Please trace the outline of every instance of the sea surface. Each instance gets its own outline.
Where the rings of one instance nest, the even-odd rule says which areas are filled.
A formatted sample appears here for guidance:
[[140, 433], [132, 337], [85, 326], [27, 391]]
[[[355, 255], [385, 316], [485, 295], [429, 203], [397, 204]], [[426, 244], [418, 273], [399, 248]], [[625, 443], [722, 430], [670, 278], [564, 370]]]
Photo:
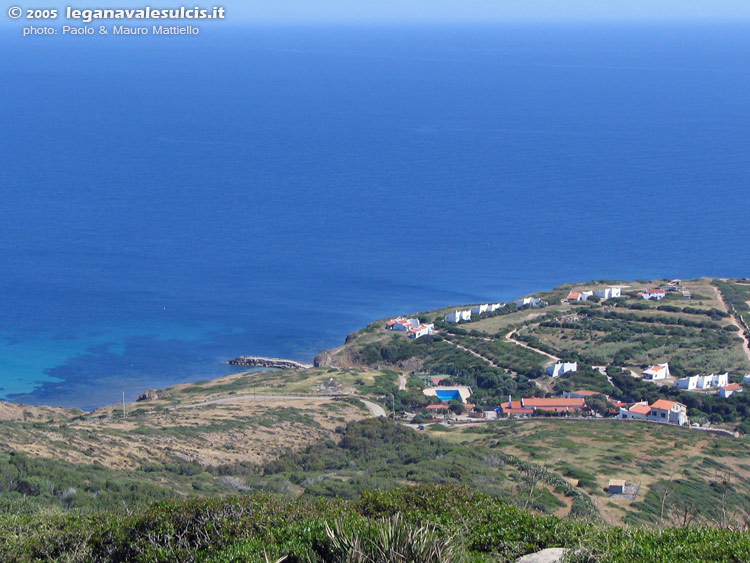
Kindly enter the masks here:
[[739, 25], [631, 25], [424, 27], [272, 27], [206, 26], [198, 37], [20, 37], [17, 27], [0, 27], [0, 341], [0, 398], [89, 409], [135, 396], [145, 389], [210, 378], [235, 371], [221, 362], [242, 353], [311, 360], [319, 350], [340, 345], [347, 334], [375, 319], [453, 304], [505, 300], [570, 281], [750, 275], [750, 27]]

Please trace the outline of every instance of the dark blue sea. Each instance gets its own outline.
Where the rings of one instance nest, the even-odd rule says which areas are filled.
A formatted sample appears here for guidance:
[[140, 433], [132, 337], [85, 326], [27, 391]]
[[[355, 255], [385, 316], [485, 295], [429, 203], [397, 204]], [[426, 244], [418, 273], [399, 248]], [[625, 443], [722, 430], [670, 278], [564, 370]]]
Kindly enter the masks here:
[[454, 304], [507, 299], [574, 280], [750, 275], [750, 27], [741, 25], [606, 25], [455, 27], [258, 27], [206, 26], [199, 37], [19, 37], [18, 28], [0, 27], [0, 397], [17, 401], [92, 408], [153, 388], [231, 373], [222, 362], [241, 353], [311, 360], [319, 350], [341, 344], [348, 333], [378, 318]]

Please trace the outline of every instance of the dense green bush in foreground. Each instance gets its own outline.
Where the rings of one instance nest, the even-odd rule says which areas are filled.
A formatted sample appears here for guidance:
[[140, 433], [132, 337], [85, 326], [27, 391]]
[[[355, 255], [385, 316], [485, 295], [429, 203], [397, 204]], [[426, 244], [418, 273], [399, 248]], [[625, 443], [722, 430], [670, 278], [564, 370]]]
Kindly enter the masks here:
[[107, 513], [96, 515], [66, 515], [56, 514], [6, 517], [0, 524], [1, 561], [209, 561], [214, 563], [275, 560], [285, 557], [288, 562], [401, 561], [397, 553], [405, 553], [408, 561], [513, 561], [517, 556], [547, 547], [560, 546], [572, 548], [571, 561], [750, 561], [750, 534], [719, 529], [697, 528], [650, 530], [608, 527], [587, 522], [538, 516], [464, 487], [423, 487], [367, 492], [355, 501], [315, 498], [294, 499], [266, 494], [224, 499], [199, 499], [158, 503], [147, 509], [126, 516]]

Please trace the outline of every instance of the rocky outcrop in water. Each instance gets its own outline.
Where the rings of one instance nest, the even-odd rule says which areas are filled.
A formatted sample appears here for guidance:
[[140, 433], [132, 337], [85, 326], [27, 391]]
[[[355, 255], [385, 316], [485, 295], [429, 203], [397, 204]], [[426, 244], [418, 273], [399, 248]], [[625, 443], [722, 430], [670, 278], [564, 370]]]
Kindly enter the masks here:
[[307, 369], [313, 366], [292, 360], [276, 358], [257, 357], [253, 356], [239, 356], [241, 357], [231, 359], [227, 363], [231, 365], [250, 367], [261, 367], [287, 369]]

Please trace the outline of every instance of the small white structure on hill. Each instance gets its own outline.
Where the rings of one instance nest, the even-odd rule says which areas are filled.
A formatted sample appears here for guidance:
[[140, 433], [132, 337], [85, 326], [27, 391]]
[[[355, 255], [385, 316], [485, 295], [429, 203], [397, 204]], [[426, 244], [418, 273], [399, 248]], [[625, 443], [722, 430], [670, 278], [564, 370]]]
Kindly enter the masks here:
[[472, 315], [477, 314], [475, 315], [479, 315], [483, 313], [488, 311], [489, 307], [489, 304], [481, 304], [483, 305], [478, 305], [474, 307], [472, 307], [470, 311]]
[[750, 384], [750, 374], [747, 374], [743, 376], [743, 380], [742, 383], [745, 384]]
[[463, 311], [455, 310], [455, 312], [445, 316], [445, 322], [452, 323], [466, 322], [471, 320], [471, 310], [465, 310]]
[[600, 299], [604, 300], [612, 298], [617, 298], [621, 297], [621, 287], [613, 286], [597, 291], [596, 294]]
[[542, 307], [548, 303], [538, 298], [532, 297], [526, 297], [521, 299], [514, 301], [514, 303], [518, 308], [527, 307]]
[[566, 373], [573, 372], [577, 372], [577, 362], [559, 362], [555, 364], [547, 367], [546, 372], [549, 376], [553, 377], [557, 377]]
[[489, 312], [493, 312], [504, 307], [506, 303], [495, 303], [489, 305], [489, 309], [488, 310]]
[[670, 374], [669, 371], [668, 362], [663, 364], [657, 364], [643, 371], [643, 375], [644, 379], [651, 380], [660, 380], [668, 378]]

